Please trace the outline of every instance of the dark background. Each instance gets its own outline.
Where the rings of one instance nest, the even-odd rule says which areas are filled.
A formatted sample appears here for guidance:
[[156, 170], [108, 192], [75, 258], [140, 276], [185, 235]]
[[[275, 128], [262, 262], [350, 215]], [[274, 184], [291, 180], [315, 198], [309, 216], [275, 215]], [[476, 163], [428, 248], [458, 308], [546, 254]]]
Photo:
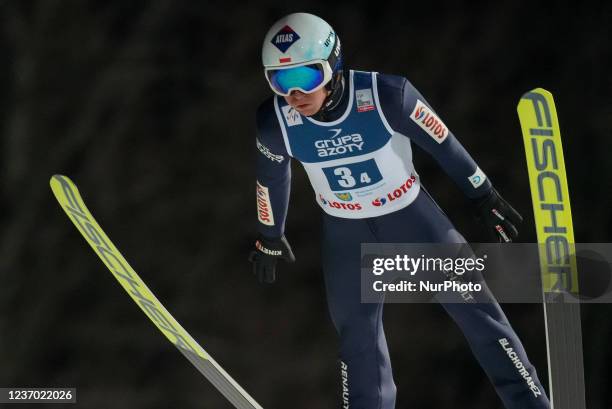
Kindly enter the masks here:
[[[244, 3], [158, 0], [142, 1], [0, 1], [0, 386], [77, 386], [81, 408], [228, 408], [228, 404], [167, 341], [132, 302], [86, 244], [55, 202], [47, 183], [53, 173], [71, 175], [103, 228], [177, 320], [266, 408], [333, 408], [340, 377], [337, 369], [335, 332], [327, 315], [319, 257], [319, 211], [303, 171], [295, 165], [287, 235], [298, 257], [296, 265], [283, 265], [279, 283], [265, 288], [257, 284], [246, 261], [255, 232], [254, 163], [254, 111], [269, 93], [260, 64], [261, 41], [269, 26], [284, 14], [300, 10], [319, 14], [334, 26], [343, 41], [346, 64], [352, 68], [405, 75], [421, 91], [506, 198], [525, 216], [520, 239], [535, 242], [528, 181], [516, 106], [521, 94], [540, 85], [554, 94], [561, 125], [577, 242], [609, 242], [611, 237], [612, 171], [610, 44], [611, 3], [558, 3], [553, 9], [515, 1], [433, 4], [426, 2], [372, 3]], [[501, 408], [501, 404], [459, 332], [438, 305], [387, 305], [385, 319], [398, 391], [398, 408]], [[610, 305], [582, 307], [588, 409], [611, 408], [612, 317]], [[428, 156], [415, 148], [415, 162], [421, 178], [469, 241], [486, 240], [458, 189]], [[504, 307], [547, 386], [542, 309], [540, 305], [508, 305]]]

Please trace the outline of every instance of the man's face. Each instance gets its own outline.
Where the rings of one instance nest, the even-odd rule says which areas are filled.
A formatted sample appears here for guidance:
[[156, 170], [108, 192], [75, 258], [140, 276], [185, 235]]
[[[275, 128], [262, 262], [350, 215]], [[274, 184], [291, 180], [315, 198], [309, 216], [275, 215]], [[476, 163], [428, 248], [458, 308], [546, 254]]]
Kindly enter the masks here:
[[287, 103], [298, 111], [301, 115], [308, 116], [312, 116], [320, 110], [329, 92], [323, 87], [316, 91], [308, 94], [296, 90], [292, 91], [290, 95], [284, 97]]

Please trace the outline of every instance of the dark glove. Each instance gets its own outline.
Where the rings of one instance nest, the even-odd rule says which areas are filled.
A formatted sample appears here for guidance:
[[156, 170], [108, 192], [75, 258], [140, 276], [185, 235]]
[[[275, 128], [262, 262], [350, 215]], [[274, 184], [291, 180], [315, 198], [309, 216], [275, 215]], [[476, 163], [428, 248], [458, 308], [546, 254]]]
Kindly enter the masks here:
[[253, 272], [257, 277], [260, 283], [273, 283], [276, 279], [276, 264], [279, 259], [292, 263], [295, 262], [295, 257], [289, 244], [284, 236], [279, 238], [271, 239], [260, 236], [255, 243], [256, 250], [252, 251], [249, 256], [249, 261], [253, 263]]
[[473, 200], [476, 210], [475, 215], [478, 220], [485, 225], [487, 230], [495, 241], [500, 242], [511, 242], [519, 235], [516, 226], [523, 221], [522, 216], [503, 199], [493, 187], [491, 191], [487, 196]]

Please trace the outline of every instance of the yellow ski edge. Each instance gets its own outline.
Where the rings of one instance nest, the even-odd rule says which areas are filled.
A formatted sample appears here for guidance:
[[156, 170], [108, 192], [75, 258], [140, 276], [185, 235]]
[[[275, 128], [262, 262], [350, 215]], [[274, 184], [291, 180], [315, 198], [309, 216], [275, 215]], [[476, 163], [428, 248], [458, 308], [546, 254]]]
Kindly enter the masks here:
[[171, 342], [178, 348], [192, 353], [206, 360], [210, 359], [202, 348], [171, 315], [145, 284], [104, 232], [85, 205], [77, 187], [71, 179], [66, 176], [56, 174], [51, 177], [50, 186], [55, 197], [70, 219], [88, 243], [134, 301], [165, 336]]

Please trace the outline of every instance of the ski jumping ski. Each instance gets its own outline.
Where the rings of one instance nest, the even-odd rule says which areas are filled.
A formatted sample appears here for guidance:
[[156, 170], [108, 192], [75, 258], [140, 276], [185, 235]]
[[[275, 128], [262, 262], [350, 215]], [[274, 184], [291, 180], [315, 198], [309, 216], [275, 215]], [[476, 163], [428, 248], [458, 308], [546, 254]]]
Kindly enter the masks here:
[[[578, 280], [575, 252], [575, 245], [568, 187], [558, 119], [552, 94], [539, 87], [522, 96], [517, 107], [524, 142], [539, 249], [543, 290], [551, 409], [585, 409], [585, 388]], [[546, 252], [549, 243], [553, 249]]]
[[205, 351], [171, 315], [145, 284], [106, 235], [87, 208], [76, 186], [68, 177], [61, 175], [54, 175], [50, 181], [51, 188], [56, 198], [66, 213], [89, 244], [134, 301], [157, 327], [199, 371], [203, 375], [222, 393], [224, 397], [238, 409], [261, 409], [263, 408]]

